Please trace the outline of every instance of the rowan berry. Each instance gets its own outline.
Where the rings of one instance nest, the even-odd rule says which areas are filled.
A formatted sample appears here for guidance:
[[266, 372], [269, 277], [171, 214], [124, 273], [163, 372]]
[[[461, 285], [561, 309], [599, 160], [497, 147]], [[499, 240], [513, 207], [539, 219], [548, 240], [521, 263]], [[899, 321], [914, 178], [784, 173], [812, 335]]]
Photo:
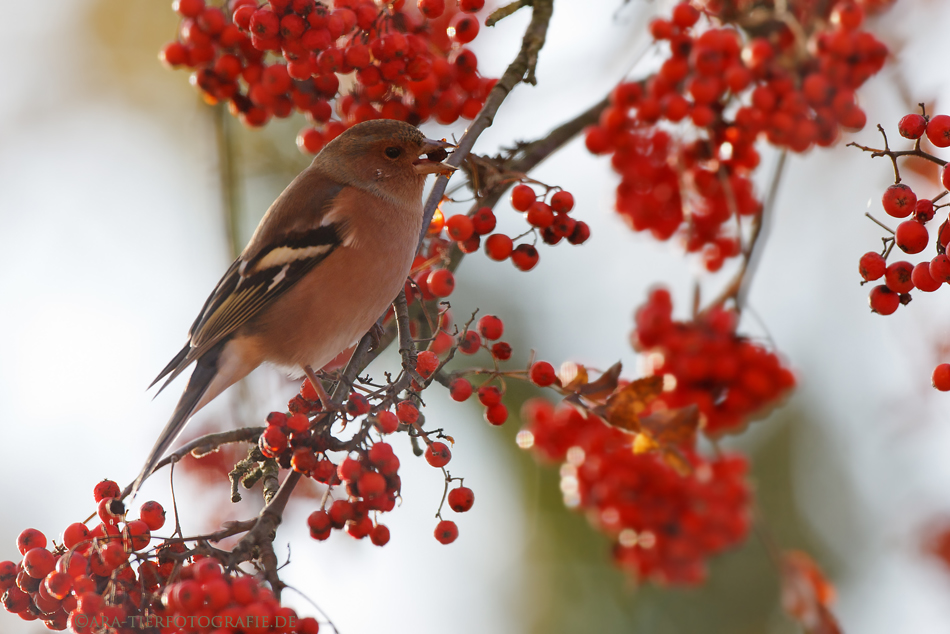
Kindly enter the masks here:
[[417, 5], [420, 12], [428, 19], [435, 19], [440, 17], [444, 13], [445, 7], [445, 0], [418, 0]]
[[36, 529], [29, 528], [24, 530], [18, 535], [17, 542], [17, 547], [21, 555], [25, 555], [29, 551], [35, 548], [45, 548], [47, 544], [47, 538], [43, 533]]
[[895, 235], [895, 241], [898, 247], [906, 253], [911, 254], [919, 253], [925, 249], [929, 240], [929, 235], [924, 225], [914, 219], [902, 222], [898, 225]]
[[461, 486], [448, 492], [447, 500], [450, 507], [454, 511], [460, 513], [467, 512], [472, 508], [474, 501], [474, 492], [468, 487]]
[[23, 569], [28, 575], [34, 579], [42, 579], [54, 570], [56, 562], [55, 557], [49, 551], [42, 547], [35, 547], [28, 551], [24, 556], [22, 563]]
[[926, 133], [927, 137], [934, 146], [943, 148], [950, 146], [950, 116], [944, 115], [937, 115], [930, 118], [926, 128]]
[[527, 222], [533, 226], [543, 229], [549, 227], [554, 221], [554, 214], [550, 206], [541, 201], [537, 201], [532, 204], [527, 212], [526, 217]]
[[473, 392], [473, 386], [467, 379], [461, 378], [455, 378], [450, 385], [450, 395], [452, 399], [458, 402], [464, 402], [470, 397]]
[[943, 280], [935, 280], [930, 273], [930, 262], [924, 261], [915, 265], [911, 276], [914, 287], [924, 292], [933, 292], [940, 288]]
[[390, 540], [390, 530], [385, 525], [377, 524], [370, 533], [370, 539], [373, 544], [380, 547], [386, 545]]
[[[307, 415], [300, 413], [297, 413], [285, 418], [284, 426], [292, 433], [299, 433], [307, 431], [310, 426], [310, 421]], [[309, 385], [309, 378], [306, 383]]]
[[480, 349], [482, 344], [481, 339], [477, 332], [470, 330], [458, 341], [458, 348], [461, 353], [471, 355], [477, 353]]
[[418, 353], [416, 365], [416, 369], [419, 374], [425, 378], [427, 378], [433, 374], [438, 367], [440, 363], [439, 357], [433, 352], [427, 350]]
[[490, 233], [496, 228], [496, 218], [491, 208], [487, 207], [481, 207], [471, 216], [474, 232], [480, 235], [485, 235]]
[[153, 501], [148, 501], [141, 506], [139, 514], [140, 519], [145, 522], [148, 527], [152, 532], [160, 529], [164, 526], [165, 520], [165, 511], [160, 503]]
[[570, 192], [562, 190], [552, 195], [550, 205], [555, 212], [562, 213], [568, 213], [574, 208], [574, 197]]
[[889, 186], [883, 195], [882, 202], [885, 212], [896, 218], [904, 218], [914, 212], [916, 206], [917, 198], [912, 189], [906, 185], [899, 183]]
[[483, 385], [478, 390], [478, 399], [482, 405], [489, 406], [499, 403], [502, 397], [502, 394], [500, 390], [497, 386]]
[[534, 268], [537, 264], [539, 260], [539, 255], [537, 250], [533, 245], [525, 244], [521, 244], [512, 251], [511, 256], [512, 261], [519, 270], [528, 271]]
[[124, 504], [116, 498], [104, 498], [99, 501], [98, 508], [98, 515], [101, 521], [107, 525], [117, 525], [119, 521], [124, 520], [125, 510]]
[[936, 366], [932, 375], [932, 381], [933, 387], [940, 391], [950, 391], [950, 363], [943, 363]]
[[496, 403], [488, 406], [485, 411], [484, 416], [486, 421], [492, 425], [499, 426], [505, 423], [508, 417], [508, 409], [503, 403]]
[[457, 214], [449, 218], [446, 222], [446, 228], [449, 236], [456, 241], [464, 241], [469, 239], [475, 231], [472, 218], [464, 214]]
[[431, 272], [427, 279], [427, 287], [432, 294], [439, 298], [448, 297], [454, 289], [455, 284], [454, 275], [447, 269], [439, 269]]
[[950, 258], [945, 254], [939, 254], [931, 260], [929, 264], [929, 272], [934, 280], [942, 282], [950, 282]]
[[447, 520], [443, 520], [438, 523], [434, 532], [435, 537], [441, 544], [449, 544], [455, 541], [458, 536], [458, 527], [453, 521]]
[[862, 256], [859, 262], [859, 272], [862, 278], [867, 281], [873, 281], [879, 279], [884, 275], [887, 265], [883, 257], [878, 252], [868, 252]]
[[[935, 211], [932, 200], [926, 199], [919, 199], [915, 205], [914, 218], [919, 222], [923, 224], [930, 221], [935, 216]], [[946, 170], [944, 170], [944, 174], [946, 174]]]
[[577, 221], [573, 231], [567, 238], [570, 243], [574, 245], [578, 245], [587, 241], [590, 236], [590, 230], [588, 225], [582, 221]]
[[381, 434], [389, 434], [393, 433], [398, 429], [399, 421], [396, 415], [388, 411], [381, 411], [376, 414], [375, 421], [375, 425]]
[[451, 453], [449, 447], [444, 443], [436, 441], [429, 444], [425, 451], [425, 460], [432, 466], [438, 468], [444, 467], [451, 459]]
[[486, 0], [459, 0], [459, 7], [461, 11], [468, 13], [476, 13], [481, 10], [484, 6]]
[[419, 417], [419, 411], [414, 403], [407, 400], [405, 400], [398, 403], [396, 407], [396, 415], [399, 421], [408, 425], [415, 423]]
[[491, 353], [494, 358], [500, 361], [506, 361], [510, 359], [512, 352], [510, 344], [503, 342], [497, 342], [491, 346]]
[[77, 522], [69, 525], [64, 530], [62, 537], [63, 545], [67, 548], [72, 548], [77, 545], [88, 539], [89, 532], [85, 524]]
[[492, 315], [485, 315], [478, 320], [477, 325], [477, 329], [481, 336], [489, 340], [495, 340], [500, 338], [503, 333], [503, 322], [499, 317]]
[[370, 411], [370, 404], [366, 396], [356, 392], [352, 392], [349, 397], [345, 405], [347, 413], [351, 416], [360, 416], [366, 414]]
[[899, 133], [904, 137], [910, 139], [919, 139], [925, 132], [927, 125], [927, 121], [924, 116], [917, 114], [908, 114], [901, 119], [898, 125]]
[[479, 235], [473, 235], [468, 239], [457, 244], [460, 251], [467, 254], [472, 253], [478, 250], [481, 240]]
[[529, 186], [525, 184], [520, 184], [513, 187], [510, 197], [510, 203], [515, 210], [523, 212], [528, 211], [529, 209], [536, 200], [536, 195], [533, 189]]
[[451, 20], [451, 25], [448, 29], [448, 33], [451, 38], [462, 44], [466, 44], [475, 39], [480, 29], [480, 25], [478, 19], [472, 15], [463, 13], [459, 13]]
[[194, 18], [200, 15], [205, 8], [205, 4], [204, 0], [174, 0], [172, 8], [183, 16]]
[[549, 362], [543, 361], [537, 361], [532, 366], [529, 373], [531, 381], [540, 387], [545, 387], [551, 385], [557, 380], [557, 376], [553, 367]]
[[880, 285], [875, 287], [870, 291], [869, 298], [869, 304], [872, 312], [882, 315], [889, 315], [895, 312], [900, 304], [900, 295], [889, 289], [887, 286]]
[[498, 261], [502, 261], [511, 256], [514, 248], [511, 238], [503, 234], [492, 234], [486, 240], [485, 246], [486, 254], [492, 259]]
[[900, 261], [891, 264], [886, 268], [884, 277], [886, 286], [893, 291], [901, 294], [910, 292], [913, 288], [913, 284], [911, 276], [913, 268], [911, 263], [904, 261]]

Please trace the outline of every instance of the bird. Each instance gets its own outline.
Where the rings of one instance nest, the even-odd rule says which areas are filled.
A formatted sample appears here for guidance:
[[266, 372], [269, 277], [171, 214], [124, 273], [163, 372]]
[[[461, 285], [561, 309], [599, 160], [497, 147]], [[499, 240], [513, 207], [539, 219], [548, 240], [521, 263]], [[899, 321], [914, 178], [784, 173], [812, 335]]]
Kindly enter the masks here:
[[379, 119], [355, 124], [328, 143], [271, 204], [243, 251], [229, 267], [204, 304], [189, 331], [186, 343], [149, 387], [165, 379], [159, 393], [192, 364], [196, 365], [168, 423], [160, 434], [131, 490], [132, 497], [181, 433], [192, 415], [229, 387], [266, 362], [298, 376], [326, 364], [370, 330], [403, 288], [416, 252], [423, 221], [422, 196], [427, 174], [450, 174], [455, 168], [443, 162], [452, 143], [426, 138], [418, 128], [400, 121]]

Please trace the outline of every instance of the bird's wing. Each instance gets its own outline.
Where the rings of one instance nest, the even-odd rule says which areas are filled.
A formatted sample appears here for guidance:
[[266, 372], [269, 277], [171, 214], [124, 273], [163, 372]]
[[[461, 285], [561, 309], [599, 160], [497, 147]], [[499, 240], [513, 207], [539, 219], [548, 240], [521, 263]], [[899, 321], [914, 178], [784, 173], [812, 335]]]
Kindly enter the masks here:
[[268, 211], [244, 253], [234, 261], [208, 298], [189, 332], [189, 341], [153, 382], [152, 386], [167, 376], [163, 389], [195, 360], [219, 343], [290, 288], [306, 274], [348, 240], [350, 227], [345, 219], [332, 212], [333, 203], [344, 186], [317, 172], [308, 170], [303, 173], [285, 190]]

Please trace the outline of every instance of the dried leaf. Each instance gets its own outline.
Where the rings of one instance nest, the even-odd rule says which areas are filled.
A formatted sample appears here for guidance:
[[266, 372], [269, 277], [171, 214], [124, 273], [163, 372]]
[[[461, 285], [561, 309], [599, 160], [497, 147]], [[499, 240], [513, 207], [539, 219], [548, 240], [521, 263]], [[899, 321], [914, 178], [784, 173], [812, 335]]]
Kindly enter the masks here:
[[640, 431], [640, 414], [644, 412], [648, 404], [662, 392], [663, 380], [661, 376], [653, 376], [639, 379], [619, 389], [607, 399], [605, 411], [607, 422], [616, 427], [630, 431]]
[[834, 601], [835, 593], [834, 587], [826, 578], [820, 569], [807, 553], [800, 551], [790, 551], [783, 554], [781, 570], [782, 580], [782, 591], [781, 598], [783, 608], [787, 614], [800, 623], [808, 634], [841, 634], [840, 627], [829, 609], [830, 603]]
[[622, 363], [618, 361], [604, 372], [595, 380], [579, 387], [576, 392], [589, 400], [596, 401], [601, 401], [605, 399], [617, 389], [619, 379], [622, 369]]
[[659, 448], [659, 446], [648, 434], [639, 433], [634, 437], [633, 448], [633, 452], [637, 455], [651, 452]]
[[655, 412], [640, 419], [641, 433], [649, 434], [654, 441], [660, 446], [675, 445], [679, 446], [686, 445], [692, 446], [695, 442], [700, 417], [698, 406], [692, 404], [682, 408]]
[[588, 372], [584, 366], [570, 361], [565, 361], [560, 367], [558, 375], [564, 390], [570, 392], [575, 392], [588, 383]]

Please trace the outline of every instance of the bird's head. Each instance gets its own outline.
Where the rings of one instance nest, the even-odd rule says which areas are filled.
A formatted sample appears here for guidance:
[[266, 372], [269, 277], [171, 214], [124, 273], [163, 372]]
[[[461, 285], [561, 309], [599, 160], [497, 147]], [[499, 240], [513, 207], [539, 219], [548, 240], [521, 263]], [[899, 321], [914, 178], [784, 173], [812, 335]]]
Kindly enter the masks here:
[[428, 139], [416, 127], [401, 121], [381, 119], [357, 124], [348, 129], [327, 145], [314, 160], [324, 170], [341, 181], [403, 201], [416, 203], [420, 200], [426, 175], [434, 173], [450, 173], [456, 169], [442, 162], [447, 156], [446, 149], [455, 146], [444, 141]]

